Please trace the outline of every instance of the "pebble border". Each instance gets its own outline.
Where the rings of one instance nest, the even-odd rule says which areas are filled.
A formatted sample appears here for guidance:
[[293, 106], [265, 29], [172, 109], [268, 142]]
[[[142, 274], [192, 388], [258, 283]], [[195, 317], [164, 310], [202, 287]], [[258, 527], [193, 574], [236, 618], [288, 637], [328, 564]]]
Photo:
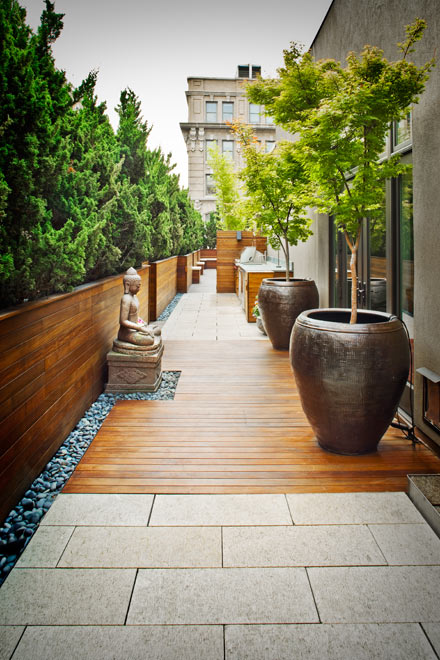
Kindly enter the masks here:
[[[89, 408], [38, 477], [34, 481], [16, 507], [11, 511], [0, 529], [0, 587], [14, 566], [37, 529], [42, 518], [49, 509], [57, 494], [61, 491], [115, 403], [118, 399], [141, 400], [168, 400], [173, 399], [181, 371], [163, 371], [161, 383], [157, 391], [151, 393], [101, 394]], [[183, 294], [177, 294], [158, 318], [157, 321], [166, 321], [178, 303]]]

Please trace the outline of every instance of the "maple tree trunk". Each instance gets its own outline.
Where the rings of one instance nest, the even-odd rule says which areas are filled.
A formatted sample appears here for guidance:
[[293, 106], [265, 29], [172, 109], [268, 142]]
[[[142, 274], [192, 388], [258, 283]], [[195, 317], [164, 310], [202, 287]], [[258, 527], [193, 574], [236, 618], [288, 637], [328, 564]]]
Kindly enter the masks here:
[[351, 277], [352, 286], [351, 295], [351, 309], [350, 324], [355, 324], [357, 321], [357, 244], [352, 248], [350, 261]]

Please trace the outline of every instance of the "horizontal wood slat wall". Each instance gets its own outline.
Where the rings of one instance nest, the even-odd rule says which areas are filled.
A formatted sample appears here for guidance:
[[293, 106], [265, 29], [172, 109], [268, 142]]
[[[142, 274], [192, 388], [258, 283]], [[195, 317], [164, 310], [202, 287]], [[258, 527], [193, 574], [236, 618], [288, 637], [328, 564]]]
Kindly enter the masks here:
[[208, 258], [216, 258], [217, 256], [217, 250], [215, 249], [201, 249], [200, 251], [200, 255], [201, 259]]
[[242, 240], [237, 240], [237, 231], [219, 231], [217, 234], [217, 293], [235, 293], [234, 270], [234, 261], [238, 258], [245, 247], [255, 245], [257, 250], [263, 253], [266, 252], [267, 238], [259, 236], [255, 237], [252, 231], [241, 231]]
[[[120, 300], [123, 294], [122, 274], [79, 287], [70, 293], [53, 296], [0, 313], [0, 521], [4, 518], [45, 466], [90, 405], [103, 390], [106, 374], [106, 356], [118, 331]], [[138, 295], [144, 318], [148, 313], [148, 283], [149, 267], [145, 265], [139, 272], [143, 284]]]
[[178, 257], [174, 256], [160, 261], [150, 263], [149, 290], [149, 317], [150, 321], [155, 321], [160, 315], [175, 296], [177, 292], [177, 271]]
[[217, 269], [217, 249], [200, 249], [200, 256], [201, 260], [205, 260], [205, 269]]
[[191, 253], [182, 256], [178, 256], [177, 269], [177, 292], [182, 293], [187, 293], [188, 290], [192, 283], [192, 275], [193, 253]]

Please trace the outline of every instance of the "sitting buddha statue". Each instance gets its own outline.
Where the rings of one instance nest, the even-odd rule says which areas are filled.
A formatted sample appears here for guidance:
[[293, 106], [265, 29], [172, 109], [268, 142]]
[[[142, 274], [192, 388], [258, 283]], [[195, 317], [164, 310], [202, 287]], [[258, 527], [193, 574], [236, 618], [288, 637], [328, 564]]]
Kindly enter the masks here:
[[142, 280], [134, 268], [129, 268], [126, 272], [123, 278], [124, 294], [121, 299], [119, 320], [120, 324], [117, 338], [114, 342], [113, 346], [113, 350], [117, 352], [146, 351], [152, 351], [157, 349], [162, 343], [161, 332], [160, 327], [146, 324], [139, 315], [139, 301], [136, 294], [139, 292]]

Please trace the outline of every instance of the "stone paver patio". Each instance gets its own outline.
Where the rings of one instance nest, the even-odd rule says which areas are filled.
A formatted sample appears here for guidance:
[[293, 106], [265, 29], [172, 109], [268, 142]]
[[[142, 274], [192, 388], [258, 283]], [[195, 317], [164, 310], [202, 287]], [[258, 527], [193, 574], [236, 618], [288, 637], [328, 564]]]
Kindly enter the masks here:
[[[428, 659], [440, 656], [440, 541], [403, 492], [373, 493], [225, 495], [173, 495], [59, 494], [20, 560], [0, 590], [0, 660], [84, 659], [91, 660], [127, 659], [202, 660], [373, 659]], [[224, 298], [209, 291], [184, 296], [163, 329], [166, 340], [185, 325], [188, 336], [223, 338], [222, 317], [228, 315], [236, 337], [258, 329], [244, 327], [239, 319], [242, 313], [231, 295]]]

